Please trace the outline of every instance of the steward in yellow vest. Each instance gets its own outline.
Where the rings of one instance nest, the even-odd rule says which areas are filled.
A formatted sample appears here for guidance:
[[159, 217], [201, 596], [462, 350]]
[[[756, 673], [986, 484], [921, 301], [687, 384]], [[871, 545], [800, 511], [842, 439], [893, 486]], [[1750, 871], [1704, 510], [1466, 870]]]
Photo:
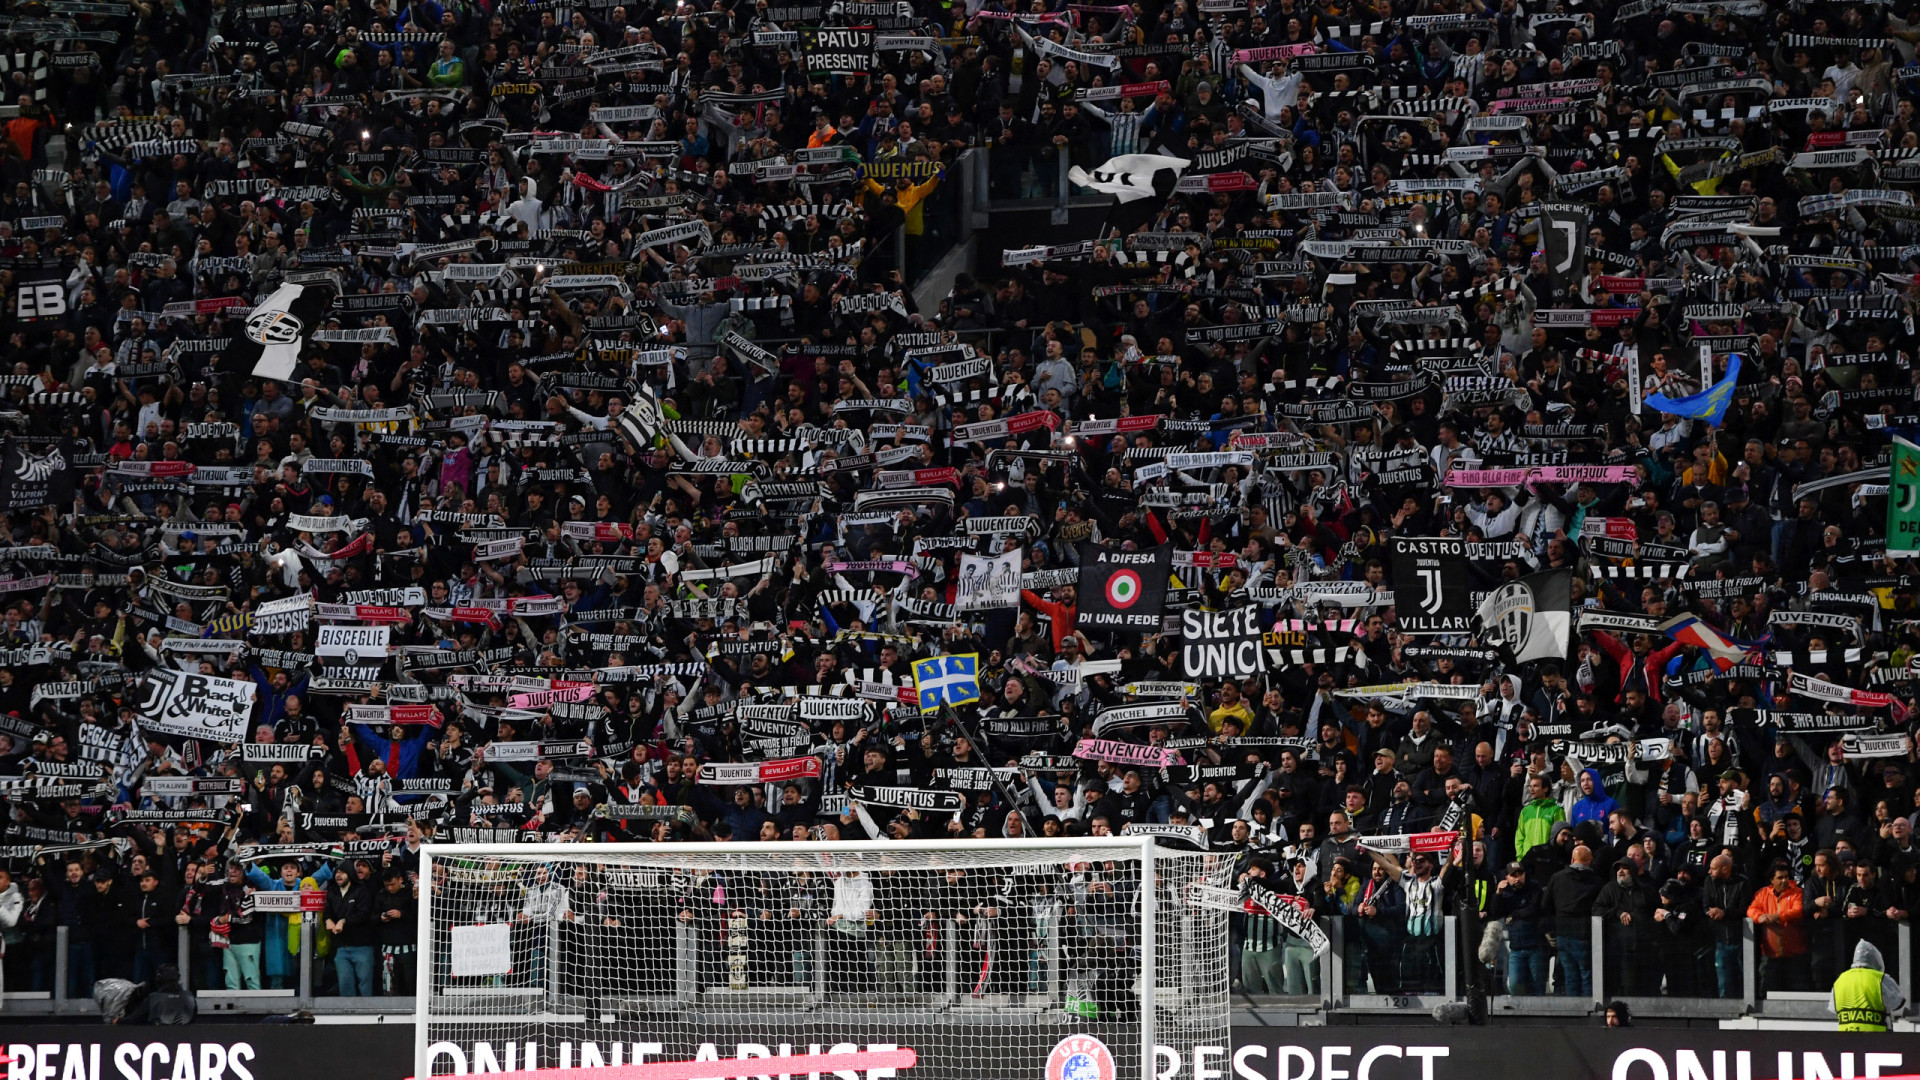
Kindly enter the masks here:
[[1833, 1002], [1840, 1031], [1886, 1032], [1888, 1015], [1899, 1013], [1906, 1005], [1898, 984], [1885, 971], [1885, 962], [1877, 948], [1870, 942], [1863, 940], [1856, 945], [1852, 967], [1840, 975], [1832, 988]]

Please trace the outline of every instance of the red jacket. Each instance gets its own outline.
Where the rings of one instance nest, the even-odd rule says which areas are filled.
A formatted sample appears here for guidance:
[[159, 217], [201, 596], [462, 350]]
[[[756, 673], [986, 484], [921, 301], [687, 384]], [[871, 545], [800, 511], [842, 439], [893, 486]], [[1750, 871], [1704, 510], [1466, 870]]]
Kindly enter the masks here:
[[[1632, 674], [1634, 662], [1630, 647], [1605, 630], [1588, 630], [1595, 641], [1614, 661], [1621, 670], [1621, 683], [1612, 693], [1612, 703], [1619, 704]], [[1669, 659], [1685, 646], [1675, 640], [1664, 648], [1652, 651], [1641, 665], [1649, 699], [1661, 703], [1662, 674]]]

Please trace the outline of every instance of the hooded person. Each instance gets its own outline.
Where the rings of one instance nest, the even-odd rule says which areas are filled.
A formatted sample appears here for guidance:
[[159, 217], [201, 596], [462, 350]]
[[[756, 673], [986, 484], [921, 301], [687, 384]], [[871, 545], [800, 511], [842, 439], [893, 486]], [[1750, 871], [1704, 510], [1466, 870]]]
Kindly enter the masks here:
[[1629, 995], [1644, 993], [1641, 987], [1648, 985], [1657, 988], [1661, 982], [1658, 948], [1646, 947], [1646, 939], [1654, 925], [1653, 913], [1658, 900], [1651, 887], [1641, 878], [1633, 861], [1622, 857], [1613, 864], [1613, 880], [1602, 886], [1594, 900], [1592, 912], [1601, 919], [1605, 934], [1608, 987], [1618, 986]]
[[192, 1023], [197, 1014], [197, 1004], [193, 994], [182, 986], [179, 968], [173, 964], [162, 964], [157, 969], [149, 992], [118, 1021], [123, 1024], [184, 1025]]
[[1878, 948], [1869, 941], [1861, 940], [1855, 947], [1851, 968], [1839, 976], [1832, 989], [1832, 1001], [1840, 1031], [1887, 1032], [1887, 1017], [1902, 1011], [1906, 1003], [1898, 983], [1886, 970], [1886, 964]]
[[1528, 873], [1529, 879], [1542, 885], [1555, 873], [1566, 866], [1570, 860], [1574, 837], [1571, 825], [1563, 820], [1552, 824], [1546, 843], [1533, 845], [1520, 860]]
[[1576, 801], [1569, 816], [1570, 820], [1575, 826], [1592, 820], [1605, 827], [1611, 813], [1619, 808], [1619, 804], [1605, 791], [1600, 770], [1591, 767], [1584, 769], [1578, 782], [1582, 797]]

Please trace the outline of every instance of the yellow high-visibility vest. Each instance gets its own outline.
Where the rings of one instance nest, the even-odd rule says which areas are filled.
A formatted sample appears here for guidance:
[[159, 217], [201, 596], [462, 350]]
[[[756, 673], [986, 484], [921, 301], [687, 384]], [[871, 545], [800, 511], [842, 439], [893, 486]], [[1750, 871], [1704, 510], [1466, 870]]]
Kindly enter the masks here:
[[1841, 1031], [1886, 1031], [1886, 1013], [1882, 993], [1883, 972], [1868, 968], [1852, 968], [1842, 973], [1833, 986], [1833, 1002]]

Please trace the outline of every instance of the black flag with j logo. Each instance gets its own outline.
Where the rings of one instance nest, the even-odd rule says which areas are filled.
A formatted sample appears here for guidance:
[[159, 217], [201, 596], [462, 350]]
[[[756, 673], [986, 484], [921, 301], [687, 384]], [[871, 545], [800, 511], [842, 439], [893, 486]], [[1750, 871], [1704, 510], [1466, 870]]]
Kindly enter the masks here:
[[1396, 614], [1401, 632], [1416, 634], [1469, 633], [1473, 614], [1465, 540], [1456, 538], [1395, 536], [1391, 553]]

